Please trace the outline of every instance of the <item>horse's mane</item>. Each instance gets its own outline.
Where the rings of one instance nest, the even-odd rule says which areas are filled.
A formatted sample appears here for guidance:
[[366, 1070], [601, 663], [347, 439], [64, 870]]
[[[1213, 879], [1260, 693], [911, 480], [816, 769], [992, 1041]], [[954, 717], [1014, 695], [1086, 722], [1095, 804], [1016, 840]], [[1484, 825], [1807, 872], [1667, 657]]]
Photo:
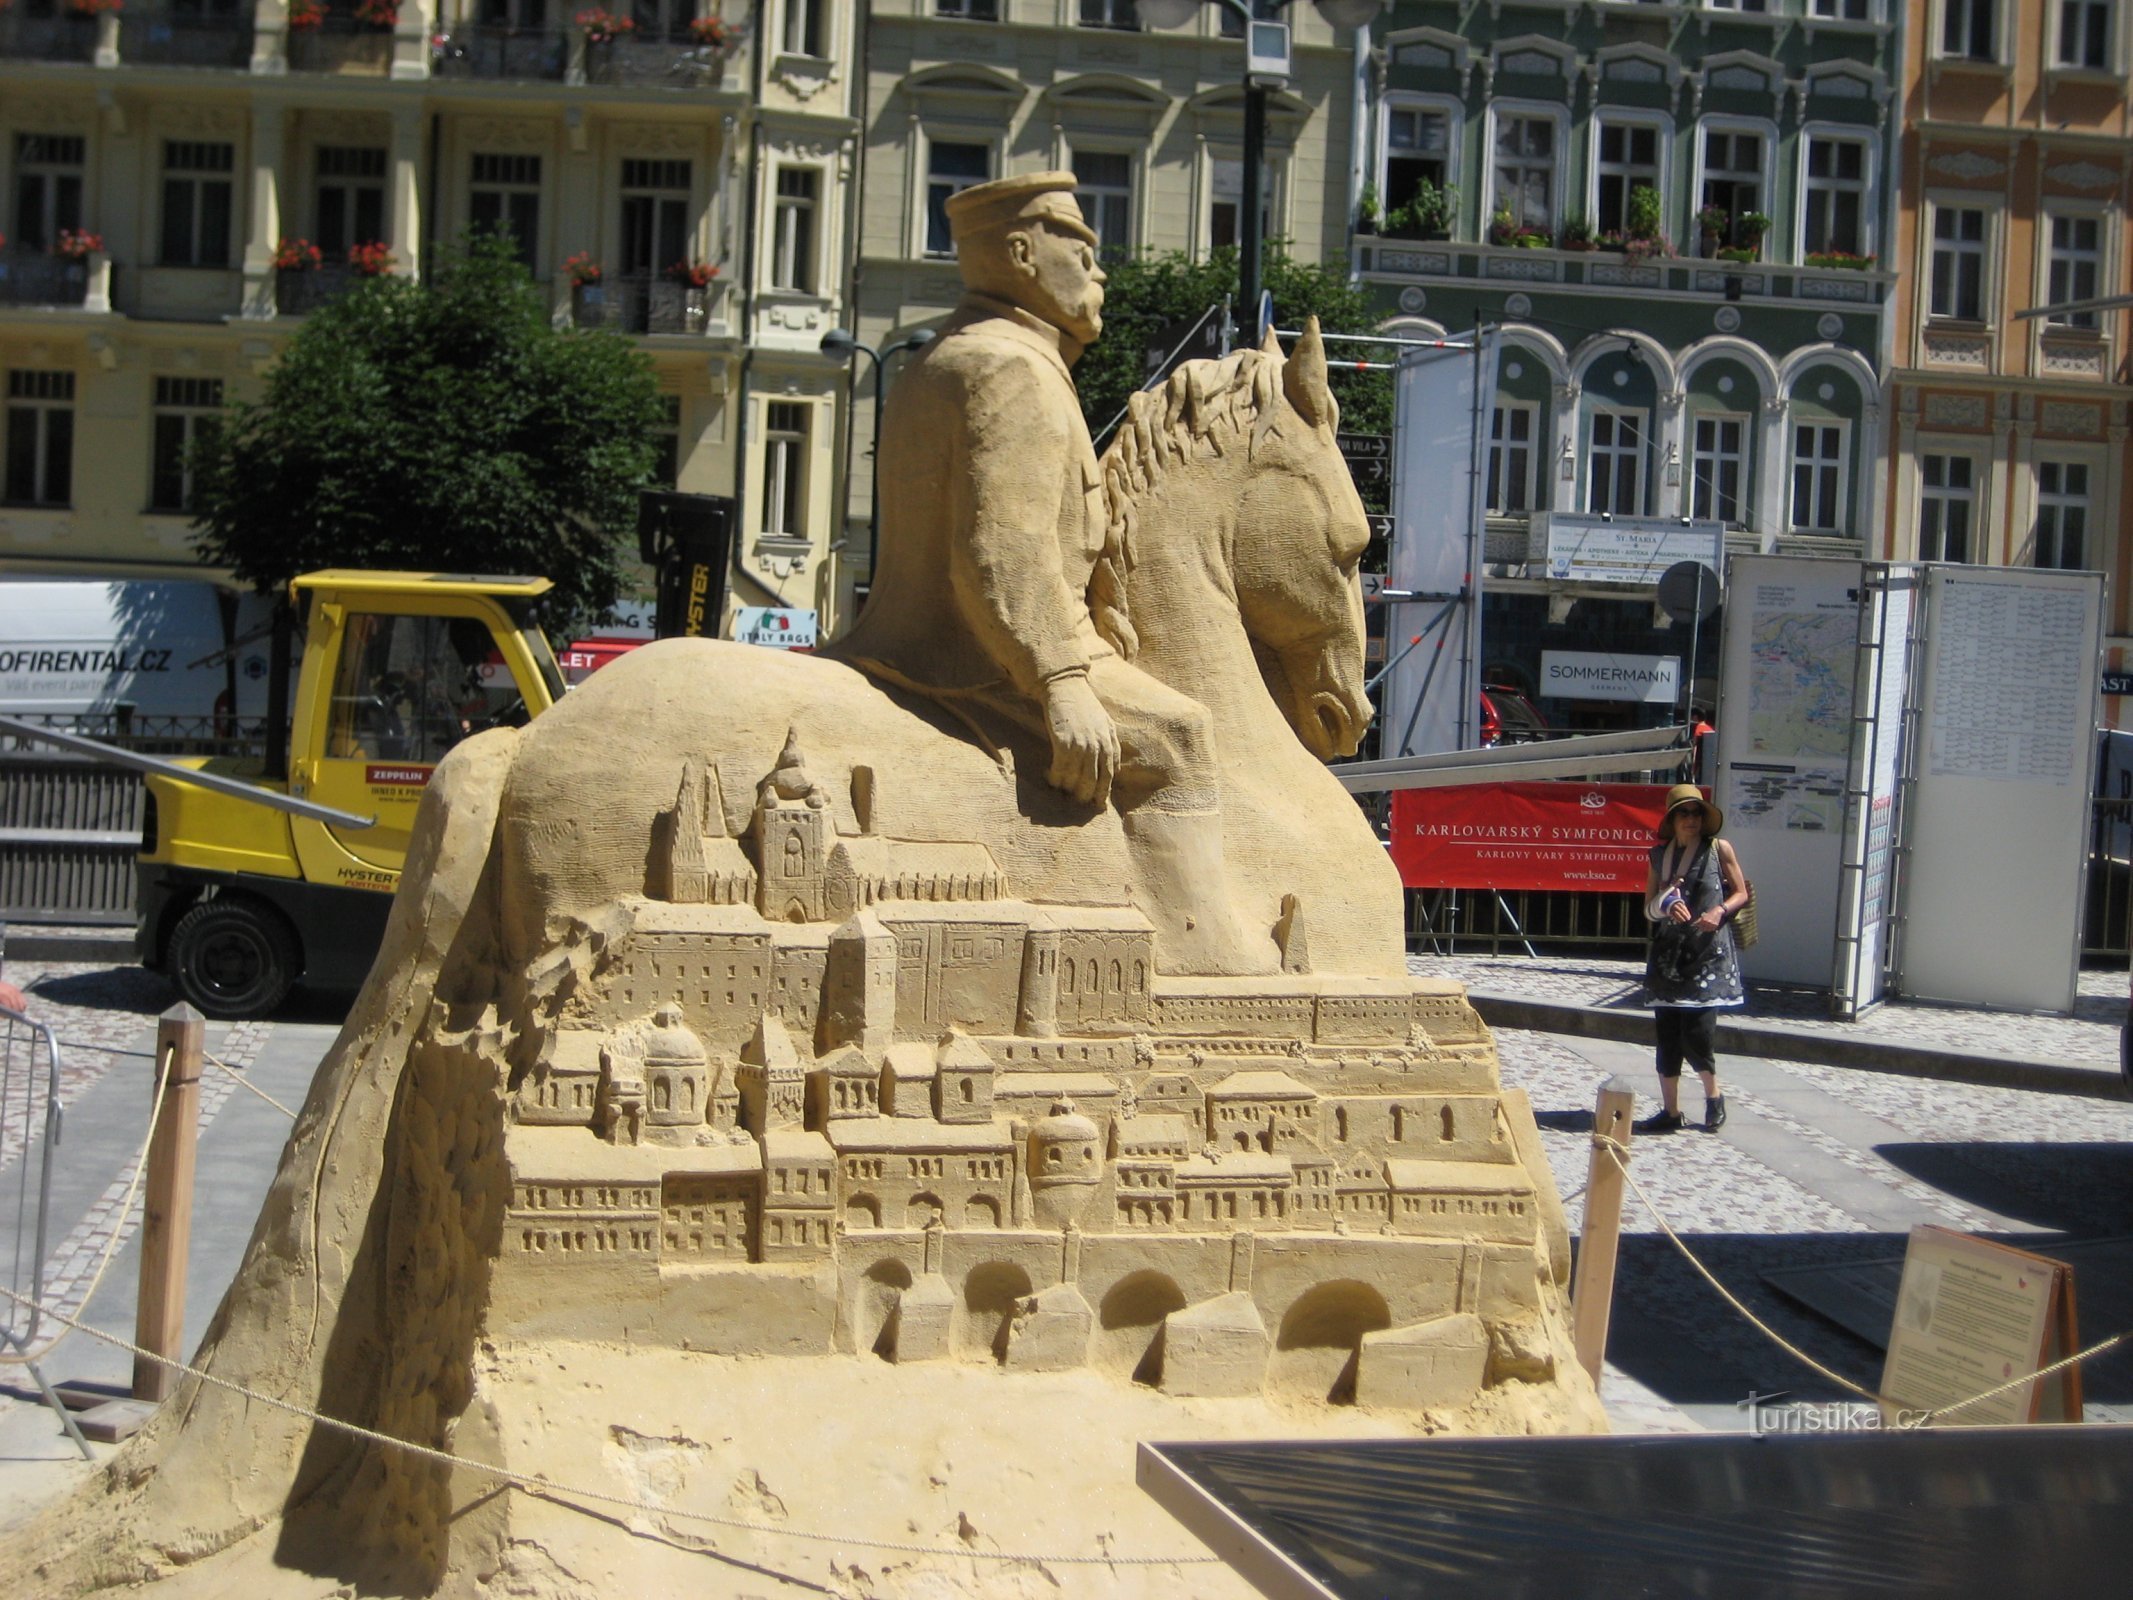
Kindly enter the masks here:
[[1253, 446], [1274, 418], [1284, 362], [1280, 358], [1248, 347], [1221, 359], [1187, 362], [1158, 389], [1135, 393], [1128, 402], [1127, 415], [1101, 459], [1107, 518], [1104, 547], [1091, 577], [1088, 594], [1090, 613], [1101, 636], [1125, 659], [1137, 652], [1138, 639], [1129, 615], [1126, 580], [1135, 562], [1136, 509], [1139, 499], [1159, 481], [1170, 466], [1188, 461], [1202, 444], [1215, 456], [1226, 455], [1241, 437]]

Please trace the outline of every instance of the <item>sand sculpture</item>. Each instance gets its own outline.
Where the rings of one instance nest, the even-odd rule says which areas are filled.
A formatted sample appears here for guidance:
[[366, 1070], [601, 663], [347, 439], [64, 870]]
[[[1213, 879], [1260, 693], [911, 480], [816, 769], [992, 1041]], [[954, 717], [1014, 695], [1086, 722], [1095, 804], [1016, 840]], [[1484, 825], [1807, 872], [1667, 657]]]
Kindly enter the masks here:
[[[604, 1349], [603, 1364], [731, 1357], [990, 1366], [1018, 1376], [1096, 1369], [1167, 1397], [1284, 1397], [1294, 1432], [1338, 1401], [1447, 1427], [1586, 1428], [1602, 1422], [1563, 1329], [1568, 1237], [1527, 1104], [1498, 1086], [1493, 1043], [1456, 984], [1406, 975], [1397, 883], [1376, 840], [1318, 757], [1351, 749], [1365, 722], [1358, 579], [1364, 518], [1339, 457], [1318, 338], [1188, 366], [1134, 410], [1100, 464], [1074, 407], [1067, 367], [1097, 326], [1101, 282], [1065, 174], [983, 185], [951, 202], [971, 297], [900, 381], [889, 411], [882, 580], [860, 629], [827, 661], [687, 640], [649, 646], [605, 670], [524, 731], [483, 733], [450, 754], [430, 789], [384, 955], [313, 1091], [204, 1360], [248, 1387], [469, 1458], [532, 1465], [497, 1393], [500, 1371], [566, 1344]], [[512, 1567], [514, 1494], [190, 1384], [96, 1490], [43, 1522], [13, 1559], [48, 1593], [155, 1575], [248, 1540], [295, 1568], [408, 1592], [473, 1592], [502, 1571], [524, 1593], [581, 1592]], [[543, 1468], [567, 1477], [573, 1451], [559, 1440]]]

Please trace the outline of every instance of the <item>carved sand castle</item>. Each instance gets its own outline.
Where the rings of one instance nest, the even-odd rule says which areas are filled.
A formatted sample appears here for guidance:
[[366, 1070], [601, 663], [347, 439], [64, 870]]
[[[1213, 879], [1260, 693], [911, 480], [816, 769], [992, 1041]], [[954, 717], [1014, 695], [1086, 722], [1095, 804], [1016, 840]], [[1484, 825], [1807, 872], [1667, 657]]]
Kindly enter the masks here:
[[[1492, 1042], [1456, 984], [1406, 975], [1398, 877], [1322, 758], [1352, 750], [1367, 718], [1357, 560], [1366, 539], [1316, 338], [1189, 365], [1134, 407], [1100, 464], [1074, 407], [1068, 365], [1098, 324], [1101, 279], [1063, 173], [980, 186], [950, 202], [972, 296], [900, 380], [883, 445], [883, 582], [837, 660], [678, 640], [633, 651], [523, 730], [483, 732], [449, 753], [426, 794], [383, 952], [298, 1121], [247, 1256], [199, 1356], [222, 1387], [191, 1380], [99, 1481], [0, 1554], [0, 1593], [65, 1594], [156, 1578], [190, 1593], [763, 1594], [808, 1551], [766, 1527], [958, 1554], [818, 1562], [808, 1582], [840, 1594], [1178, 1593], [1179, 1569], [956, 1565], [979, 1541], [1095, 1559], [1185, 1544], [1131, 1484], [1131, 1439], [1416, 1429], [1555, 1431], [1605, 1426], [1566, 1336], [1567, 1232], [1525, 1097], [1500, 1089]], [[603, 1507], [500, 1483], [483, 1464], [619, 1497]], [[712, 1563], [661, 1506], [725, 1513]], [[442, 1453], [423, 1456], [323, 1425], [322, 1416]], [[1193, 1567], [1189, 1593], [1236, 1593], [1227, 1573]]]

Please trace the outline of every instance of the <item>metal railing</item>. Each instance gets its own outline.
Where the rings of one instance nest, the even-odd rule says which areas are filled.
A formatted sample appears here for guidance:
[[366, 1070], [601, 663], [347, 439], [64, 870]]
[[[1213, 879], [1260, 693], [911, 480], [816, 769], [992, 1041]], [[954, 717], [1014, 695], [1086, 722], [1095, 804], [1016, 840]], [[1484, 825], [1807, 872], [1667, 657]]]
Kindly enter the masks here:
[[704, 332], [721, 286], [717, 283], [701, 288], [652, 277], [618, 277], [574, 290], [572, 300], [572, 321], [578, 328], [605, 328], [628, 334], [698, 334]]
[[135, 773], [60, 751], [0, 750], [0, 915], [18, 919], [128, 926], [134, 920], [135, 860], [141, 841], [146, 792]]
[[49, 1213], [54, 1166], [63, 1128], [60, 1048], [51, 1028], [11, 1009], [0, 1007], [0, 1172], [8, 1180], [0, 1186], [0, 1246], [5, 1248], [6, 1285], [30, 1304], [11, 1298], [0, 1304], [0, 1346], [29, 1373], [86, 1460], [92, 1457], [69, 1413], [44, 1377], [37, 1358], [51, 1340], [40, 1306], [45, 1303]]
[[81, 306], [85, 303], [91, 274], [90, 263], [84, 259], [26, 250], [0, 250], [0, 304], [23, 306]]
[[443, 78], [490, 80], [563, 80], [571, 54], [571, 30], [461, 21], [452, 23], [432, 39], [432, 75]]
[[35, 8], [26, 1], [0, 11], [0, 58], [8, 58], [86, 64], [93, 60], [99, 30], [96, 18], [62, 10], [51, 3]]
[[120, 15], [119, 56], [127, 65], [158, 65], [241, 70], [248, 68], [253, 52], [254, 26], [249, 7], [241, 16], [186, 13], [168, 7], [138, 12], [129, 9]]
[[319, 308], [342, 296], [361, 279], [354, 268], [343, 263], [330, 263], [314, 269], [281, 269], [275, 274], [275, 307], [277, 314], [287, 316], [302, 315]]
[[2133, 798], [2098, 797], [2093, 799], [2086, 881], [2082, 948], [2084, 962], [2124, 966], [2133, 956]]
[[626, 36], [598, 43], [588, 43], [584, 62], [588, 82], [599, 85], [685, 89], [715, 85], [723, 76], [725, 59], [732, 52], [728, 47], [697, 42], [682, 33], [677, 37], [662, 39], [641, 34]]

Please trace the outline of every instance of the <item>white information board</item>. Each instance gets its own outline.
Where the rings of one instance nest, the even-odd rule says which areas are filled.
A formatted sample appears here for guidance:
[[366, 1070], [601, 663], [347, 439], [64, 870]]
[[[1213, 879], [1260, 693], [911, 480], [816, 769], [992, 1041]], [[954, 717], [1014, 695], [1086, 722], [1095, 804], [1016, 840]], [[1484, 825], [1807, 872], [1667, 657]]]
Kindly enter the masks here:
[[1756, 887], [1759, 944], [1743, 954], [1743, 971], [1753, 979], [1821, 986], [1830, 984], [1836, 937], [1845, 804], [1854, 738], [1860, 599], [1865, 566], [1857, 561], [1738, 556], [1728, 562], [1721, 666], [1716, 797], [1745, 873]]
[[1422, 642], [1391, 668], [1380, 705], [1382, 752], [1386, 757], [1473, 748], [1479, 744], [1480, 636], [1486, 402], [1495, 389], [1496, 339], [1485, 330], [1471, 347], [1403, 349], [1395, 376], [1394, 483], [1394, 538], [1388, 562], [1393, 588], [1419, 598], [1396, 602], [1386, 628], [1387, 650], [1394, 655], [1418, 634]]
[[1848, 1021], [1879, 1002], [1885, 995], [1885, 966], [1895, 913], [1897, 852], [1905, 762], [1909, 751], [1908, 717], [1917, 575], [1914, 568], [1868, 567], [1861, 596], [1860, 645], [1854, 744], [1842, 853], [1837, 951], [1831, 983], [1834, 1014]]
[[1906, 996], [2064, 1013], [2072, 1009], [2077, 977], [2099, 693], [2103, 584], [2100, 574], [1934, 565], [1924, 569], [1924, 622], [1920, 628], [1918, 725], [1921, 742], [1903, 824], [1909, 855], [1902, 879], [1896, 987]]
[[1723, 523], [1560, 511], [1537, 513], [1545, 550], [1546, 572], [1554, 580], [1651, 585], [1669, 566], [1691, 559], [1719, 572], [1724, 556]]

